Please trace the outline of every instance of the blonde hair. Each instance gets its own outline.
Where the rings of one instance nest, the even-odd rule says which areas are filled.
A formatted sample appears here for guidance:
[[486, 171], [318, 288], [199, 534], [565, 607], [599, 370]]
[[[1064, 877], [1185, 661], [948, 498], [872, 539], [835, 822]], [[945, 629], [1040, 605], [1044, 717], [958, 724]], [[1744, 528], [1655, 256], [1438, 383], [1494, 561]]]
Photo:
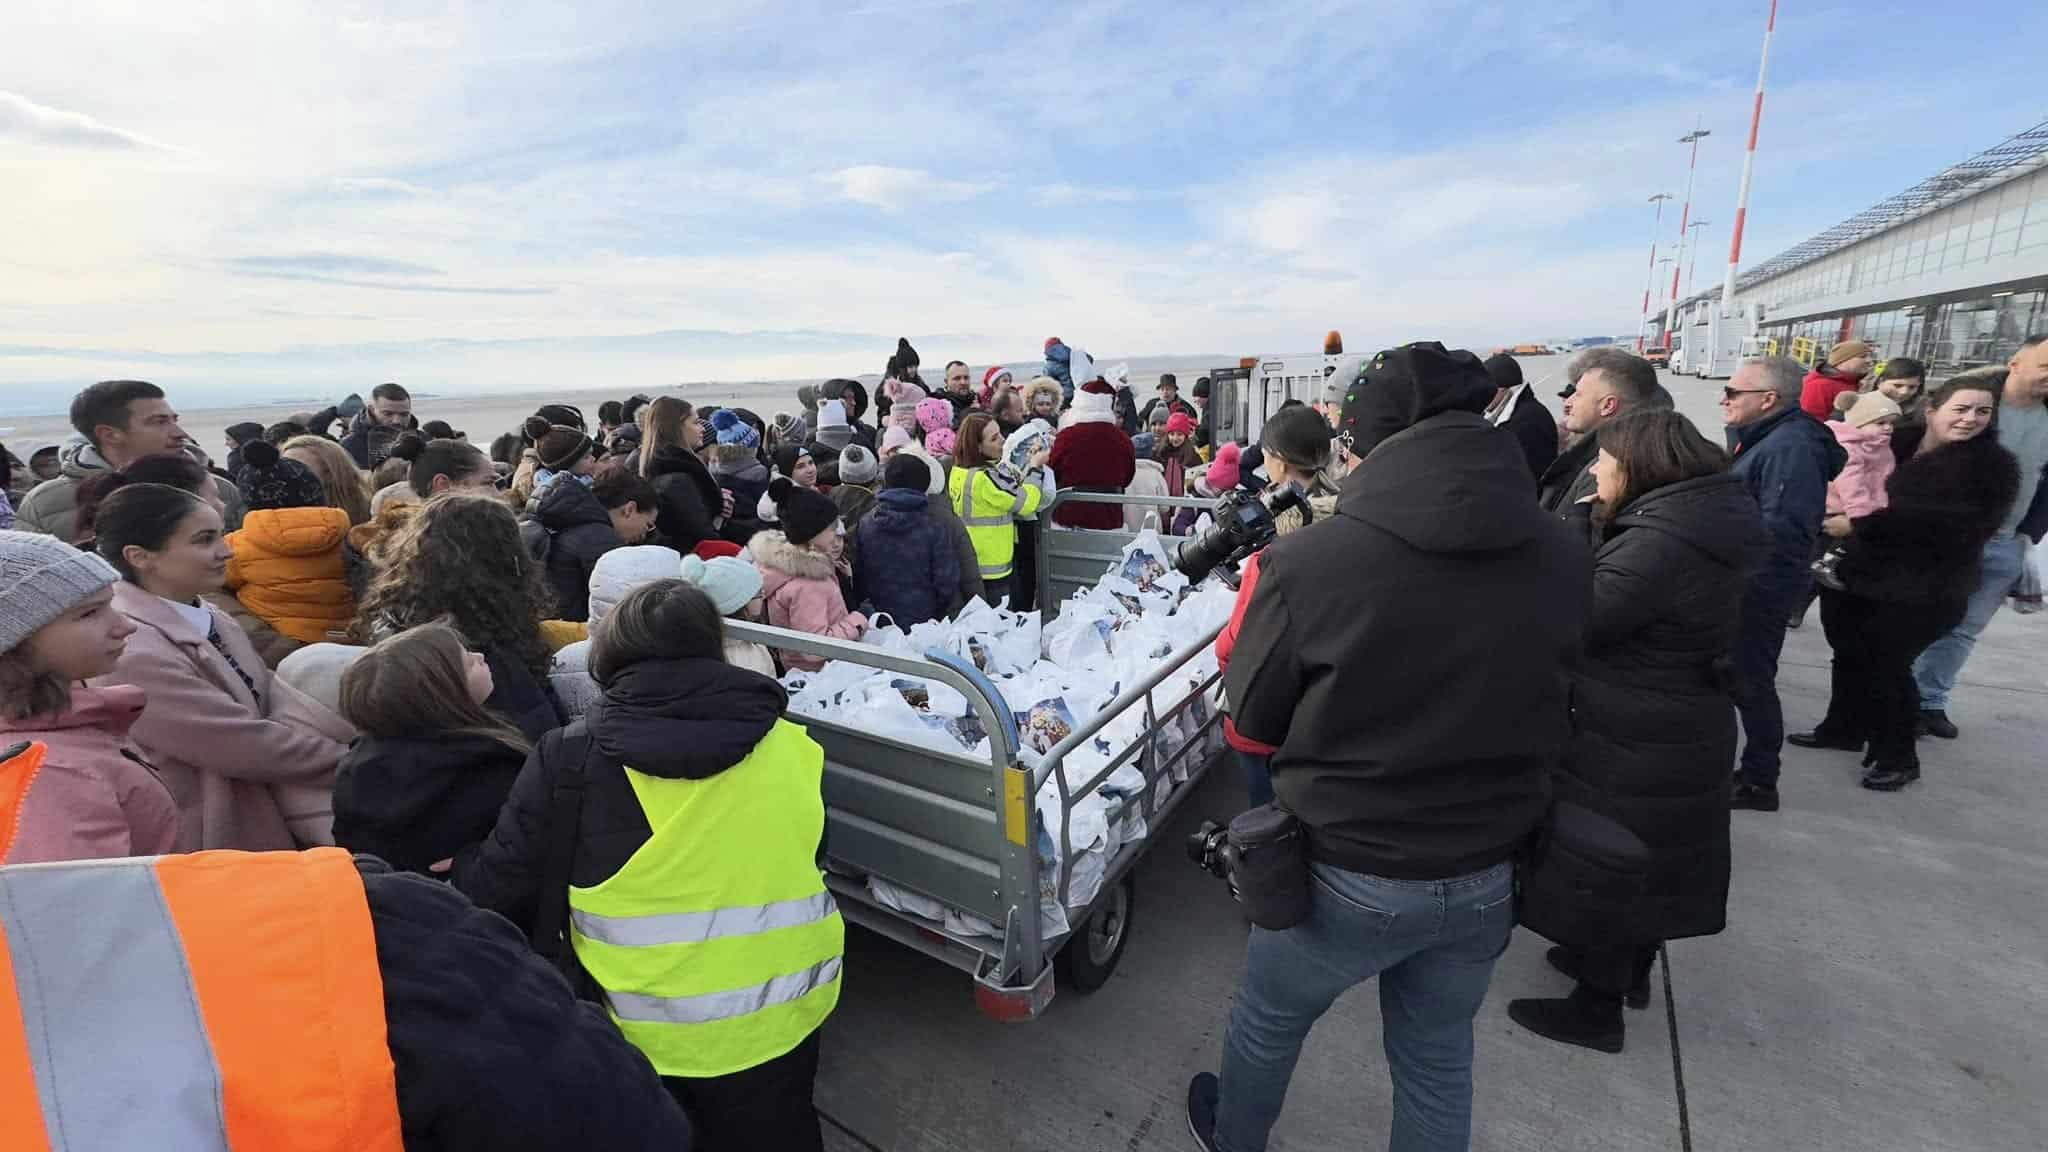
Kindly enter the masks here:
[[301, 461], [320, 481], [329, 506], [343, 510], [348, 516], [351, 527], [368, 522], [372, 517], [369, 492], [362, 472], [356, 468], [347, 451], [336, 442], [312, 435], [300, 435], [288, 439], [279, 450], [286, 455], [301, 451], [307, 457]]
[[519, 731], [472, 699], [468, 684], [467, 649], [455, 627], [436, 621], [403, 631], [372, 647], [348, 667], [341, 680], [338, 705], [342, 715], [363, 732], [384, 738], [465, 735], [488, 737], [524, 753], [531, 748]]
[[652, 476], [653, 459], [660, 449], [671, 446], [681, 451], [688, 452], [683, 432], [684, 425], [695, 415], [693, 406], [681, 398], [664, 396], [655, 399], [643, 407], [638, 414], [638, 423], [642, 434], [638, 472], [643, 476]]

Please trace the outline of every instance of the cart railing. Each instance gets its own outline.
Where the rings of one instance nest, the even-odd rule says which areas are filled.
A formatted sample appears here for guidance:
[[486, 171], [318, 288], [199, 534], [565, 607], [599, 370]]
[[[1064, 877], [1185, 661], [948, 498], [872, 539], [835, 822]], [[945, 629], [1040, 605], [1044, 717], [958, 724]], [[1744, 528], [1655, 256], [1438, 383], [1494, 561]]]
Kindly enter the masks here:
[[[1052, 515], [1058, 508], [1075, 503], [1097, 503], [1124, 506], [1212, 509], [1216, 501], [1199, 497], [1135, 496], [1062, 489], [1040, 509], [1037, 522], [1038, 548], [1037, 603], [1048, 621], [1057, 615], [1058, 606], [1075, 593], [1095, 585], [1134, 536], [1126, 529], [1104, 530], [1070, 529], [1053, 526]], [[1156, 529], [1170, 549], [1186, 538], [1170, 535], [1171, 524], [1159, 524]], [[1020, 522], [1020, 530], [1026, 530], [1026, 522]]]

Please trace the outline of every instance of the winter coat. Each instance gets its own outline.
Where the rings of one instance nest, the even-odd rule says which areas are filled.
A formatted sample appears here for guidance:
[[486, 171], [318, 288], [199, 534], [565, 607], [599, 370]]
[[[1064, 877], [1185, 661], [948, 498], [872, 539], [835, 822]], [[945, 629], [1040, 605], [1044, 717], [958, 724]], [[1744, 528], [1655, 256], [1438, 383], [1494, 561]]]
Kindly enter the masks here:
[[1597, 483], [1589, 472], [1598, 454], [1597, 436], [1588, 432], [1580, 436], [1556, 456], [1538, 477], [1538, 503], [1544, 510], [1560, 516], [1570, 515], [1574, 506], [1581, 500], [1597, 491]]
[[[1130, 440], [1113, 421], [1081, 417], [1058, 431], [1048, 461], [1061, 486], [1086, 492], [1121, 493], [1130, 485], [1136, 473], [1136, 454]], [[1119, 530], [1125, 525], [1123, 509], [1114, 504], [1073, 502], [1054, 510], [1053, 521], [1062, 527]]]
[[518, 729], [530, 743], [563, 724], [561, 711], [549, 686], [533, 673], [517, 654], [499, 647], [481, 648], [493, 676], [493, 689], [484, 706]]
[[1836, 416], [1835, 403], [1838, 397], [1846, 393], [1853, 393], [1858, 389], [1859, 379], [1842, 376], [1823, 366], [1816, 366], [1803, 380], [1801, 393], [1800, 408], [1819, 422], [1827, 422]]
[[[591, 676], [588, 669], [590, 642], [585, 640], [564, 647], [554, 655], [549, 674], [550, 689], [559, 703], [566, 723], [572, 723], [585, 717], [596, 702], [603, 697], [603, 689]], [[728, 632], [723, 647], [726, 662], [736, 667], [755, 672], [772, 679], [779, 679], [781, 673], [768, 649], [759, 644], [739, 638]]]
[[890, 488], [880, 494], [871, 513], [855, 527], [855, 584], [857, 598], [876, 613], [887, 613], [897, 626], [905, 628], [947, 615], [959, 584], [959, 559], [945, 526], [931, 515], [924, 492]]
[[389, 457], [390, 451], [404, 431], [373, 424], [367, 407], [355, 416], [348, 431], [340, 441], [341, 445], [349, 454], [358, 468], [366, 472], [373, 471]]
[[[80, 439], [65, 444], [59, 451], [60, 475], [35, 486], [15, 508], [17, 529], [53, 535], [75, 545], [81, 543], [76, 523], [79, 484], [91, 476], [106, 470], [107, 464], [93, 446]], [[245, 512], [245, 505], [239, 489], [228, 479], [215, 475], [216, 493], [223, 503], [223, 525], [229, 532], [239, 528]], [[204, 456], [194, 447], [188, 445], [188, 454], [203, 462]]]
[[1925, 428], [1900, 429], [1892, 441], [1899, 462], [1887, 485], [1885, 506], [1855, 520], [1837, 574], [1851, 594], [1889, 603], [1936, 605], [1959, 610], [1978, 584], [1982, 549], [2009, 513], [2019, 489], [2019, 463], [1988, 431], [1971, 440], [1918, 453]]
[[1885, 506], [1885, 486], [1897, 463], [1892, 447], [1893, 430], [1878, 425], [1852, 426], [1843, 420], [1825, 425], [1848, 454], [1843, 469], [1829, 482], [1826, 509], [1828, 515], [1842, 514], [1853, 518], [1866, 516]]
[[831, 488], [828, 495], [840, 512], [840, 519], [845, 535], [845, 561], [853, 569], [858, 570], [859, 558], [853, 530], [876, 505], [877, 498], [875, 486], [846, 483], [839, 483]]
[[331, 641], [346, 633], [356, 615], [356, 601], [346, 578], [344, 548], [350, 528], [347, 512], [334, 508], [258, 509], [247, 514], [242, 528], [227, 537], [233, 553], [228, 566], [225, 587], [253, 613], [280, 634], [302, 644]]
[[1312, 858], [1346, 869], [1397, 879], [1441, 880], [1482, 870], [1517, 854], [1546, 809], [1547, 779], [1569, 735], [1562, 664], [1579, 643], [1590, 599], [1591, 563], [1582, 544], [1531, 501], [1528, 465], [1517, 446], [1478, 414], [1451, 410], [1431, 417], [1379, 444], [1348, 478], [1334, 517], [1269, 544], [1262, 555], [1258, 587], [1245, 612], [1225, 681], [1236, 728], [1244, 737], [1278, 747], [1271, 770], [1278, 798], [1304, 821]]
[[[1126, 496], [1168, 496], [1170, 493], [1163, 466], [1156, 458], [1146, 457], [1135, 459], [1133, 478], [1125, 490]], [[1159, 517], [1160, 531], [1166, 532], [1171, 524], [1170, 507], [1141, 504], [1122, 505], [1122, 528], [1130, 533], [1144, 530], [1147, 516]]]
[[546, 533], [545, 572], [554, 592], [557, 618], [572, 621], [588, 620], [588, 586], [591, 573], [602, 555], [624, 545], [607, 511], [589, 486], [571, 481], [548, 485], [531, 521]]
[[733, 492], [734, 511], [721, 530], [722, 538], [743, 547], [762, 526], [755, 510], [764, 497], [771, 479], [769, 469], [756, 458], [750, 456], [738, 465], [714, 464], [709, 470], [716, 486]]
[[15, 530], [15, 514], [10, 494], [0, 490], [0, 530]]
[[[857, 640], [866, 632], [866, 617], [847, 609], [834, 562], [823, 554], [792, 544], [780, 530], [765, 530], [755, 535], [748, 549], [763, 578], [762, 595], [765, 601], [767, 622], [772, 626], [843, 640]], [[792, 651], [781, 651], [780, 657], [789, 668], [815, 671], [826, 663], [823, 659]]]
[[944, 616], [953, 617], [969, 600], [984, 597], [985, 586], [979, 572], [978, 562], [972, 539], [951, 503], [949, 495], [944, 489], [936, 493], [928, 493], [926, 499], [927, 512], [935, 523], [940, 525], [954, 553], [959, 574], [955, 591], [949, 600]]
[[629, 1044], [597, 1005], [580, 1001], [558, 971], [534, 954], [523, 930], [441, 883], [358, 856], [374, 940], [404, 1148], [411, 1152], [472, 1152], [479, 1149], [596, 1148], [642, 1152], [688, 1152], [691, 1146], [689, 1123], [644, 1056]]
[[[715, 522], [722, 509], [720, 485], [697, 455], [673, 446], [665, 446], [655, 453], [646, 474], [658, 496], [657, 526], [662, 542], [682, 553], [690, 553], [703, 541], [721, 538]], [[741, 507], [736, 490], [735, 509]]]
[[[282, 790], [293, 785], [325, 790], [346, 745], [324, 734], [271, 717], [285, 709], [285, 696], [304, 697], [272, 676], [240, 629], [216, 609], [207, 609], [226, 656], [168, 602], [124, 580], [115, 585], [114, 606], [137, 625], [114, 672], [93, 681], [94, 686], [135, 685], [147, 694], [148, 703], [130, 731], [138, 751], [157, 768], [182, 813], [178, 851], [223, 848], [258, 851], [296, 849]], [[321, 710], [318, 704], [302, 701], [306, 710]]]
[[1752, 578], [1752, 593], [1774, 601], [1801, 594], [1808, 586], [1812, 547], [1824, 516], [1828, 484], [1846, 462], [1847, 454], [1820, 422], [1797, 410], [1788, 411], [1738, 430], [1733, 471], [1745, 483], [1761, 511], [1767, 535]]
[[67, 711], [12, 720], [0, 718], [0, 745], [30, 740], [45, 742], [47, 755], [15, 817], [13, 846], [0, 863], [17, 864], [165, 854], [175, 851], [181, 828], [178, 806], [168, 787], [129, 742], [129, 732], [145, 706], [145, 693], [131, 686], [92, 687], [73, 685]]
[[1540, 479], [1558, 455], [1558, 439], [1555, 419], [1527, 385], [1523, 385], [1506, 401], [1510, 407], [1496, 425], [1514, 436], [1523, 453], [1532, 477]]
[[428, 873], [430, 866], [482, 841], [490, 832], [527, 755], [486, 734], [452, 733], [388, 739], [364, 733], [353, 744], [336, 769], [333, 834], [338, 845], [352, 852], [377, 856], [401, 871]]
[[1146, 403], [1138, 414], [1137, 422], [1139, 429], [1149, 428], [1153, 422], [1153, 416], [1156, 411], [1164, 411], [1169, 419], [1173, 413], [1185, 413], [1199, 426], [1201, 422], [1201, 414], [1185, 399], [1176, 399], [1169, 404], [1157, 396]]
[[1556, 777], [1556, 797], [1611, 815], [1642, 839], [1653, 857], [1648, 891], [1630, 931], [1641, 942], [1711, 934], [1724, 928], [1730, 864], [1728, 786], [1737, 748], [1731, 653], [1740, 631], [1745, 562], [1763, 532], [1760, 516], [1739, 479], [1724, 473], [1671, 484], [1632, 500], [1609, 524], [1594, 559], [1593, 602], [1580, 658], [1570, 667], [1572, 737]]
[[786, 696], [778, 682], [717, 660], [653, 660], [623, 668], [582, 721], [539, 741], [518, 777], [492, 831], [482, 843], [456, 857], [453, 883], [481, 906], [514, 916], [537, 905], [546, 864], [556, 783], [572, 758], [585, 764], [585, 786], [568, 883], [577, 887], [594, 887], [616, 874], [651, 839], [650, 825], [622, 766], [662, 779], [707, 779], [743, 761], [782, 719]]

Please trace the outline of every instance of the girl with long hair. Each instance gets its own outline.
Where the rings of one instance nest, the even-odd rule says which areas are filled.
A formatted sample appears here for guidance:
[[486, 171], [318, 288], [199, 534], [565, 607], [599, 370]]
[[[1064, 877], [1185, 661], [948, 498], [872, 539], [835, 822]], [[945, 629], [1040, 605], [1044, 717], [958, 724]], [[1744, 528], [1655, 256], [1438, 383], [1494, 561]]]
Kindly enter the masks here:
[[720, 531], [731, 510], [731, 503], [698, 454], [704, 442], [703, 428], [692, 405], [679, 397], [660, 396], [641, 408], [638, 416], [641, 438], [636, 469], [653, 484], [658, 498], [657, 528], [663, 542], [682, 553], [692, 552], [702, 541], [720, 539]]
[[1048, 451], [1042, 446], [1031, 454], [1022, 474], [1002, 460], [1004, 437], [992, 415], [972, 411], [962, 421], [954, 444], [953, 465], [947, 479], [950, 505], [966, 526], [975, 550], [979, 575], [990, 589], [1001, 587], [1011, 575], [1016, 548], [1016, 517], [1035, 515], [1045, 496], [1036, 479], [1046, 465]]
[[281, 446], [282, 454], [309, 469], [320, 482], [328, 507], [338, 508], [346, 513], [351, 527], [366, 523], [371, 518], [370, 495], [362, 472], [355, 467], [346, 450], [334, 441], [315, 436], [306, 435], [292, 437]]
[[360, 641], [442, 620], [454, 626], [468, 647], [485, 655], [495, 684], [486, 706], [516, 727], [531, 742], [561, 723], [558, 707], [545, 683], [550, 656], [540, 627], [552, 607], [544, 572], [523, 544], [517, 517], [503, 501], [492, 496], [454, 492], [433, 498], [410, 517], [382, 550], [379, 568], [360, 607], [356, 628]]
[[337, 769], [334, 794], [334, 836], [339, 847], [382, 858], [399, 870], [427, 873], [488, 835], [532, 745], [519, 731], [485, 706], [495, 686], [488, 660], [466, 647], [457, 629], [437, 621], [407, 630], [378, 643], [351, 665], [341, 679], [340, 711], [361, 733]]

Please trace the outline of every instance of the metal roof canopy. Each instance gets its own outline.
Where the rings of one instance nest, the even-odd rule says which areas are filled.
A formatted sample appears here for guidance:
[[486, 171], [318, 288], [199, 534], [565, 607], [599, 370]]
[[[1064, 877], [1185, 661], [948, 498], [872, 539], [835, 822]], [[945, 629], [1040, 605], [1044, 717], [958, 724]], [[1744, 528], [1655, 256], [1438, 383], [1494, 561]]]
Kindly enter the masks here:
[[[2048, 119], [1888, 199], [1742, 273], [1737, 281], [1738, 294], [1776, 277], [1833, 254], [1871, 236], [1893, 228], [2024, 174], [2048, 161]], [[1720, 297], [1719, 286], [1684, 300], [1680, 306]]]

